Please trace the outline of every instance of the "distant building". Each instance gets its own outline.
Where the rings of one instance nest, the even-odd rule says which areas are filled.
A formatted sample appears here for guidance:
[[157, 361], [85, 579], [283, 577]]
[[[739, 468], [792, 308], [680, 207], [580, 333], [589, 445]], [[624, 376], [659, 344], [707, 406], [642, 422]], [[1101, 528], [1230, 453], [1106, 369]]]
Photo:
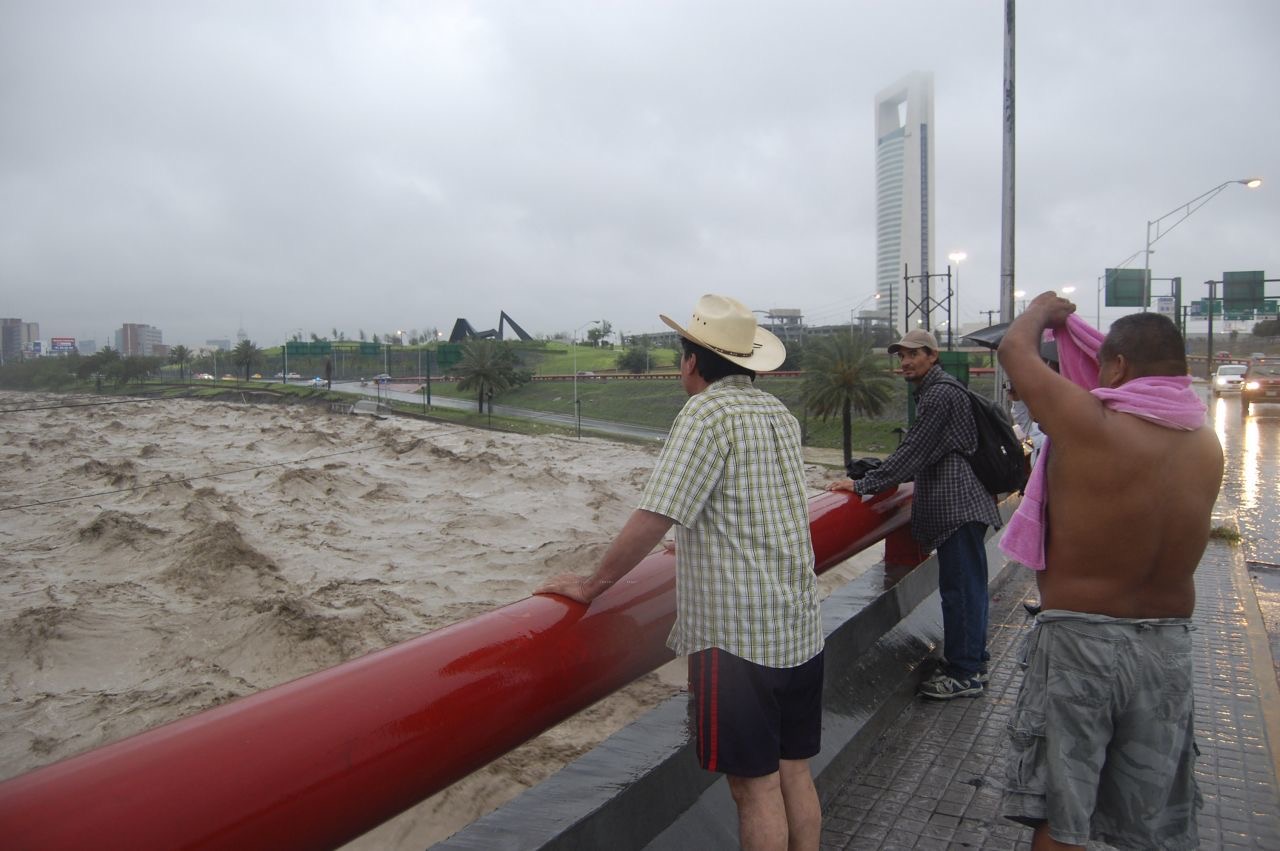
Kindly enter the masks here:
[[35, 345], [41, 341], [39, 323], [29, 322], [24, 322], [22, 328], [22, 346], [25, 351], [37, 351], [42, 347]]
[[144, 324], [126, 323], [115, 334], [115, 348], [123, 356], [152, 356], [156, 346], [162, 346], [162, 333], [160, 329]]
[[231, 350], [231, 344], [229, 340], [225, 339], [209, 339], [205, 341], [205, 347], [212, 350], [227, 351]]
[[802, 340], [804, 328], [803, 324], [802, 311], [798, 309], [791, 309], [775, 308], [763, 313], [759, 324], [786, 342], [794, 340]]
[[[906, 303], [904, 291], [904, 268], [912, 278], [932, 274], [935, 140], [933, 121], [933, 76], [927, 72], [914, 72], [877, 93], [875, 100], [876, 189], [877, 247], [876, 270], [876, 290], [879, 295], [878, 308], [863, 315], [892, 325], [895, 330], [905, 329]], [[923, 293], [914, 280], [910, 298], [916, 303], [924, 302]], [[926, 276], [918, 284], [933, 284]], [[915, 320], [924, 317], [912, 316], [912, 326], [917, 327]], [[928, 290], [931, 303], [932, 286]], [[932, 329], [932, 321], [924, 323]]]
[[85, 356], [96, 354], [98, 350], [98, 346], [95, 339], [81, 339], [77, 341], [77, 350], [80, 355]]
[[19, 318], [0, 318], [0, 364], [15, 362], [21, 359], [23, 346], [23, 336], [24, 322]]

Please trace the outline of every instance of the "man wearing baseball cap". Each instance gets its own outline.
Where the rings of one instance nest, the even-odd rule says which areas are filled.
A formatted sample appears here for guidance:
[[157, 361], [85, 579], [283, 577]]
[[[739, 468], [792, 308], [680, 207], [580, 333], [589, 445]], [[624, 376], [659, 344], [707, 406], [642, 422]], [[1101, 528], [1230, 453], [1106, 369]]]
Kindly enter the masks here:
[[916, 419], [896, 451], [857, 481], [842, 479], [827, 487], [868, 496], [914, 479], [911, 531], [914, 539], [924, 550], [937, 550], [944, 631], [944, 663], [934, 675], [919, 687], [921, 697], [944, 700], [982, 695], [987, 680], [988, 572], [985, 544], [986, 527], [1000, 528], [1001, 521], [995, 499], [979, 482], [968, 460], [977, 447], [977, 431], [967, 389], [938, 365], [938, 345], [933, 333], [915, 328], [887, 348], [898, 357], [904, 379], [912, 385], [916, 403]]
[[740, 842], [744, 848], [819, 849], [822, 813], [807, 760], [820, 752], [823, 640], [798, 422], [778, 399], [754, 386], [756, 372], [778, 369], [787, 355], [781, 340], [757, 324], [753, 312], [735, 299], [710, 294], [700, 298], [686, 327], [665, 316], [659, 317], [682, 337], [681, 380], [690, 397], [677, 417], [639, 504], [591, 576], [556, 575], [537, 590], [589, 603], [639, 563], [676, 524], [677, 613], [667, 646], [689, 657], [690, 718], [701, 767], [726, 774], [738, 811]]

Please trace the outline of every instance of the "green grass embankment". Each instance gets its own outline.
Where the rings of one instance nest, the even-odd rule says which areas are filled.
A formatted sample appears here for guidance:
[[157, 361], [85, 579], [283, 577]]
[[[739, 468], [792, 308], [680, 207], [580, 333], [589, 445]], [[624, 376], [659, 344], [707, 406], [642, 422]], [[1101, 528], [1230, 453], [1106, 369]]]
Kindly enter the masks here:
[[[584, 417], [631, 424], [658, 429], [668, 429], [687, 397], [677, 379], [619, 380], [581, 376], [576, 385]], [[855, 452], [889, 453], [899, 442], [894, 429], [904, 427], [906, 422], [906, 385], [896, 380], [893, 386], [894, 396], [880, 417], [872, 418], [855, 416], [853, 424], [853, 446]], [[800, 402], [801, 379], [764, 376], [759, 379], [761, 388], [775, 395], [787, 405], [801, 422], [806, 434], [806, 445], [824, 448], [839, 448], [841, 444], [841, 425], [838, 417], [824, 421], [803, 412]], [[496, 404], [571, 415], [573, 411], [573, 382], [569, 380], [535, 381], [495, 396]], [[475, 399], [471, 392], [459, 392], [454, 383], [437, 381], [432, 384], [432, 393], [466, 399]], [[990, 392], [990, 379], [976, 377], [973, 383], [978, 392]]]

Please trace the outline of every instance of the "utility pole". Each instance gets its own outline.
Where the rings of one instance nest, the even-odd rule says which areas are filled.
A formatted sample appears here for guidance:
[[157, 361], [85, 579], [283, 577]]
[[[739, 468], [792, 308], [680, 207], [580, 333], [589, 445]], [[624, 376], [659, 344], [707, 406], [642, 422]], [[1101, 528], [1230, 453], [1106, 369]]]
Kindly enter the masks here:
[[[1001, 191], [1002, 199], [1000, 289], [1001, 321], [1012, 322], [1014, 315], [1015, 268], [1015, 114], [1016, 96], [1015, 73], [1015, 0], [1005, 0], [1003, 99], [1002, 134], [1003, 138]], [[995, 401], [1002, 410], [1009, 411], [1009, 405], [1003, 388], [1004, 384], [1002, 371], [997, 367]]]

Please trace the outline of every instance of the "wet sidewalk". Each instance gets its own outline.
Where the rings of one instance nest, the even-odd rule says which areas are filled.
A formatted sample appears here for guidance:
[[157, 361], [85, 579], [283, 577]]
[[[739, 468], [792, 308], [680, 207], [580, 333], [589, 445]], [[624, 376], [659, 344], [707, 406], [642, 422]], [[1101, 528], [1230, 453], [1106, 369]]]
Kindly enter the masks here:
[[[1031, 830], [999, 817], [1007, 743], [1006, 724], [1016, 698], [1020, 674], [1016, 660], [1021, 641], [1031, 624], [1022, 602], [1036, 597], [1032, 572], [1016, 567], [992, 598], [990, 635], [991, 681], [984, 697], [941, 702], [914, 700], [864, 763], [824, 803], [823, 849], [1030, 849]], [[1212, 540], [1197, 573], [1197, 604], [1194, 618], [1196, 733], [1200, 752], [1196, 773], [1205, 804], [1198, 817], [1201, 846], [1207, 849], [1280, 849], [1280, 786], [1277, 782], [1278, 729], [1276, 684], [1264, 632], [1239, 548]]]

